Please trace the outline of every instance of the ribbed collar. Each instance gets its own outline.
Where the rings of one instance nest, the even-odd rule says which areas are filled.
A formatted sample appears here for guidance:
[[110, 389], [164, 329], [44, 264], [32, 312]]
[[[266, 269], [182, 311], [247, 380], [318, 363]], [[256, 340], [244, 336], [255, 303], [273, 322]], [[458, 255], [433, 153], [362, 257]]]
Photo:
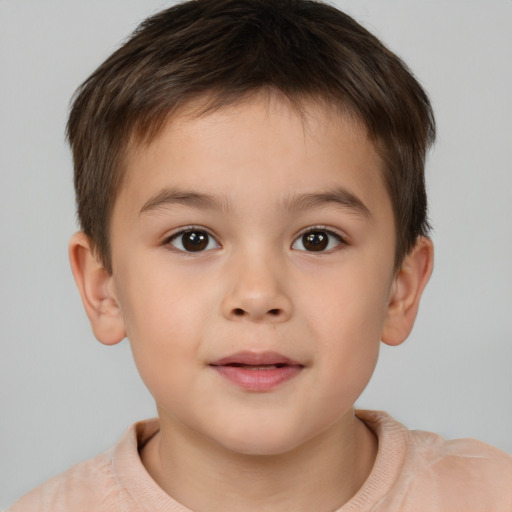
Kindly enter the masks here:
[[[400, 474], [406, 455], [409, 431], [402, 425], [383, 412], [358, 410], [355, 415], [364, 422], [376, 436], [378, 440], [378, 452], [374, 466], [365, 483], [352, 499], [335, 512], [370, 512], [385, 497]], [[114, 474], [120, 486], [133, 500], [141, 511], [156, 512], [193, 512], [174, 500], [159, 487], [144, 468], [139, 455], [140, 448], [159, 431], [158, 418], [135, 423], [128, 429], [114, 449], [112, 460]]]

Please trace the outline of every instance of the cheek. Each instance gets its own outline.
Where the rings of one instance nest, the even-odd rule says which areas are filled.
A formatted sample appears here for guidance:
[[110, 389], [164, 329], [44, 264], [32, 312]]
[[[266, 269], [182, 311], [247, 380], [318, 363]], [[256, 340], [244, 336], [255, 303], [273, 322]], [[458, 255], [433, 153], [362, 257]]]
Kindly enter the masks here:
[[324, 275], [318, 273], [313, 280], [304, 279], [302, 288], [297, 295], [300, 299], [299, 307], [309, 319], [308, 323], [317, 334], [317, 339], [324, 340], [338, 340], [344, 343], [357, 342], [358, 345], [380, 339], [389, 300], [389, 277], [377, 268], [372, 267], [362, 262], [358, 265], [345, 265], [334, 271], [329, 272]]
[[318, 349], [318, 354], [321, 375], [325, 375], [327, 384], [332, 387], [334, 393], [342, 392], [356, 398], [362, 391], [371, 377], [378, 359], [383, 320], [364, 314], [364, 308], [358, 308], [352, 304], [343, 306], [343, 309], [330, 310], [329, 315], [324, 316], [323, 326], [319, 326], [315, 334], [321, 345]]
[[352, 266], [349, 271], [340, 270], [334, 277], [331, 273], [328, 279], [317, 281], [317, 285], [309, 290], [310, 300], [301, 304], [301, 308], [308, 312], [308, 329], [312, 338], [318, 341], [317, 362], [320, 366], [319, 374], [325, 377], [325, 386], [324, 393], [332, 394], [333, 398], [339, 399], [341, 394], [355, 400], [363, 390], [373, 373], [378, 357], [381, 336], [387, 309], [388, 293], [388, 280], [382, 273], [373, 271], [371, 267], [363, 265], [364, 271]]
[[209, 286], [205, 281], [181, 272], [171, 273], [168, 265], [163, 267], [155, 264], [135, 266], [146, 270], [131, 273], [125, 272], [119, 295], [127, 334], [135, 362], [142, 379], [157, 401], [160, 392], [172, 393], [179, 397], [180, 392], [190, 379], [191, 365], [201, 365], [201, 352], [204, 340], [211, 331], [211, 316], [217, 300], [215, 293], [216, 287]]
[[174, 267], [163, 257], [158, 257], [146, 262], [142, 261], [131, 266], [135, 271], [123, 272], [119, 295], [127, 332], [130, 339], [135, 342], [143, 339], [145, 343], [157, 345], [161, 343], [167, 344], [171, 341], [182, 338], [184, 333], [193, 328], [197, 329], [204, 315], [202, 308], [211, 307], [212, 298], [209, 294], [208, 287], [195, 273], [186, 272]]

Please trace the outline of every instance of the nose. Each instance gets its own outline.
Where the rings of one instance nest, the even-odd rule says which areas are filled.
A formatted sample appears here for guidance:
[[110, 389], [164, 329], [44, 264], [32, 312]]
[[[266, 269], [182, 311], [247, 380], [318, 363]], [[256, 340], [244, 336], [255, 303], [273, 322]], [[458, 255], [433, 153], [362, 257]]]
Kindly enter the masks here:
[[224, 316], [230, 320], [275, 323], [280, 323], [289, 320], [292, 315], [292, 302], [286, 290], [287, 282], [282, 267], [277, 264], [277, 260], [269, 261], [253, 257], [249, 258], [242, 258], [237, 262], [232, 262], [226, 270], [229, 276], [228, 280], [229, 286], [222, 301], [222, 311]]

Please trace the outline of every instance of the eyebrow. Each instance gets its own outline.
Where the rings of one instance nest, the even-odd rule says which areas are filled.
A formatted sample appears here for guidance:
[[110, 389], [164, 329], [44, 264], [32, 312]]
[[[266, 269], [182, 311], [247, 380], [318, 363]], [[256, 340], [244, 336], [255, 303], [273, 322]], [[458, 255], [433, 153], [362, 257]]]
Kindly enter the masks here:
[[318, 208], [332, 204], [339, 206], [367, 219], [372, 220], [371, 212], [364, 202], [351, 192], [344, 188], [339, 187], [324, 192], [314, 193], [309, 193], [290, 196], [285, 200], [283, 205], [286, 211], [295, 211], [305, 209], [309, 209]]
[[[357, 196], [344, 188], [338, 188], [322, 192], [292, 195], [285, 198], [281, 206], [285, 211], [292, 212], [323, 207], [332, 204], [339, 206], [367, 219], [373, 219], [370, 210]], [[183, 190], [165, 188], [149, 199], [140, 210], [139, 214], [171, 205], [178, 204], [193, 208], [222, 211], [231, 213], [235, 210], [227, 197]]]
[[167, 206], [178, 204], [190, 207], [209, 210], [217, 210], [231, 212], [233, 209], [227, 198], [201, 193], [183, 190], [165, 188], [149, 199], [140, 210], [140, 214]]

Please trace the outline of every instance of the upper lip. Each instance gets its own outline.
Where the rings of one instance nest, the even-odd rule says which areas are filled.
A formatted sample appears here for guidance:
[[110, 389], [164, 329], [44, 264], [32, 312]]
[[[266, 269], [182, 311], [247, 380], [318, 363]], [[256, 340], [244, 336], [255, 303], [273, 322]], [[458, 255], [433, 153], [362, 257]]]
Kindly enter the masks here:
[[254, 366], [273, 365], [303, 366], [302, 364], [276, 352], [267, 351], [261, 352], [242, 351], [216, 360], [209, 364], [212, 366], [223, 366], [231, 364], [250, 365]]

